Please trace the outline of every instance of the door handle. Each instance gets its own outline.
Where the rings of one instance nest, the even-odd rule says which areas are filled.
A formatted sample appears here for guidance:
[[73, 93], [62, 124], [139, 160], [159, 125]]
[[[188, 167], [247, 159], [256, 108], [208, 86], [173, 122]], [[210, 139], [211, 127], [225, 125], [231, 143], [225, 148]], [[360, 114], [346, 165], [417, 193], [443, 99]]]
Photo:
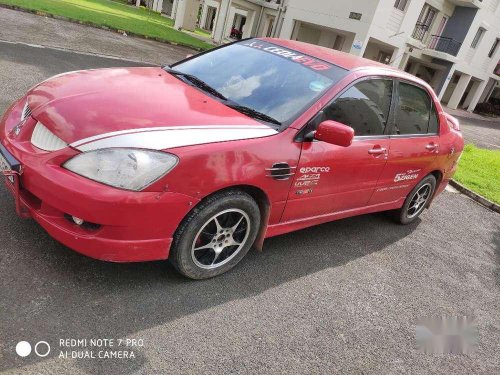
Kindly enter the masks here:
[[379, 155], [388, 153], [386, 148], [374, 148], [369, 150], [368, 149], [368, 153], [372, 155]]
[[430, 151], [432, 151], [437, 150], [438, 146], [438, 145], [434, 143], [431, 143], [427, 145], [426, 144], [425, 148]]

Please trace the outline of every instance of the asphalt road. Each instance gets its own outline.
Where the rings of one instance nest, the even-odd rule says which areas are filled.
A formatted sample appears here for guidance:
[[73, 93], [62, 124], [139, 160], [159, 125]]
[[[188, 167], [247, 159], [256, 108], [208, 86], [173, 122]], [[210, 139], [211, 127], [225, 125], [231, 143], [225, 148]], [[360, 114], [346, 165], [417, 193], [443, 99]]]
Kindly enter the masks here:
[[479, 119], [467, 117], [456, 116], [459, 120], [462, 133], [467, 143], [472, 143], [478, 147], [495, 150], [500, 150], [500, 119]]
[[[17, 218], [10, 195], [2, 185], [0, 194], [0, 372], [31, 374], [197, 373], [286, 374], [322, 373], [355, 374], [489, 374], [500, 373], [499, 341], [500, 335], [500, 216], [457, 193], [444, 192], [418, 222], [408, 226], [395, 225], [383, 214], [367, 215], [326, 224], [268, 240], [263, 253], [252, 251], [235, 270], [212, 280], [196, 282], [181, 278], [167, 262], [135, 264], [112, 264], [93, 260], [77, 254], [53, 240], [33, 221]], [[38, 81], [60, 72], [73, 69], [132, 65], [126, 62], [46, 49], [0, 43], [0, 110]], [[465, 315], [474, 319], [479, 331], [478, 347], [471, 355], [436, 355], [419, 353], [415, 347], [415, 325], [419, 318], [442, 315]], [[67, 348], [60, 345], [60, 339], [143, 339], [143, 346], [132, 348], [134, 359], [60, 358], [61, 352], [92, 350], [96, 356], [102, 348], [90, 347]], [[15, 353], [16, 344], [23, 340], [34, 343], [45, 340], [51, 347], [50, 355], [42, 358], [33, 353], [23, 358]], [[111, 350], [124, 349], [115, 342]]]

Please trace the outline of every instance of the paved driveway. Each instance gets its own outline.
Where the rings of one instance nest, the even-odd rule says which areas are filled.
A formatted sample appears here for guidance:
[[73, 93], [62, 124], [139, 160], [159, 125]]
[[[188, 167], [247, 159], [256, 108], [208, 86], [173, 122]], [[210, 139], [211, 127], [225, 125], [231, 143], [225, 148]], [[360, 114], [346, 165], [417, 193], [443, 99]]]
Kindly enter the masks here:
[[463, 110], [452, 110], [445, 107], [445, 111], [446, 111], [459, 119], [461, 130], [467, 143], [474, 143], [477, 147], [496, 150], [500, 150], [500, 118], [490, 118], [467, 112]]
[[462, 133], [466, 142], [475, 144], [477, 147], [495, 150], [500, 150], [500, 122], [487, 119], [479, 119], [456, 116], [459, 120]]
[[[0, 372], [31, 374], [197, 373], [286, 374], [322, 373], [387, 374], [491, 374], [500, 372], [499, 342], [500, 338], [500, 216], [458, 194], [445, 192], [417, 222], [408, 226], [395, 225], [382, 214], [368, 215], [327, 224], [267, 240], [263, 254], [252, 251], [234, 271], [212, 280], [196, 282], [179, 277], [168, 263], [114, 264], [95, 261], [77, 254], [54, 241], [33, 221], [20, 219], [15, 215], [13, 200], [2, 185], [0, 193]], [[0, 110], [36, 82], [58, 72], [83, 68], [131, 65], [126, 62], [45, 49], [0, 43]], [[474, 317], [480, 333], [477, 351], [470, 355], [424, 355], [415, 349], [414, 329], [417, 319], [442, 314]], [[91, 350], [97, 356], [104, 348], [89, 345], [91, 339], [127, 339], [143, 339], [143, 346], [124, 348], [135, 354], [133, 359], [71, 358], [72, 352]], [[52, 347], [49, 356], [42, 358], [33, 353], [23, 359], [15, 354], [15, 345], [22, 340], [35, 344], [44, 340]], [[68, 347], [59, 345], [61, 339], [87, 339], [86, 347]], [[122, 349], [116, 342], [110, 350]]]

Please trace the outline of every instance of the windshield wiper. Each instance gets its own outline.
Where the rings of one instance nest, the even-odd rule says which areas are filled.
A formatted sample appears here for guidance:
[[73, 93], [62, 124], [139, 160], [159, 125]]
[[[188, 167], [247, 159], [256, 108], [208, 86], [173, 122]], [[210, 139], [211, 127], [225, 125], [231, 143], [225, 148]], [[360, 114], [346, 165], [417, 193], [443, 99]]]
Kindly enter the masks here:
[[253, 118], [258, 119], [278, 125], [282, 125], [280, 124], [282, 123], [272, 117], [265, 114], [249, 107], [229, 102], [230, 103], [225, 103], [227, 106], [241, 113], [249, 116]]
[[225, 101], [228, 99], [222, 94], [202, 80], [193, 75], [172, 69], [167, 66], [163, 68], [169, 73], [175, 76], [180, 76], [186, 79], [194, 85], [204, 91], [209, 93], [214, 96]]

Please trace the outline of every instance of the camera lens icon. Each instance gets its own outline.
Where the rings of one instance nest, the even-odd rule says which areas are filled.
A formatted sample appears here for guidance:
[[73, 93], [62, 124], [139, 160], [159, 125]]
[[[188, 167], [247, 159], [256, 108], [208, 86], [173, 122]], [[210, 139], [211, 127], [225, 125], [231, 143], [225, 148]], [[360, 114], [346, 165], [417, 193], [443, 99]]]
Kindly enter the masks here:
[[21, 341], [17, 343], [16, 348], [16, 352], [20, 357], [24, 357], [28, 356], [31, 353], [32, 349], [32, 348], [29, 342], [25, 341]]
[[[36, 355], [42, 358], [48, 356], [51, 350], [50, 345], [45, 341], [40, 341], [35, 344], [34, 349]], [[31, 354], [32, 348], [31, 344], [26, 341], [21, 341], [17, 343], [15, 350], [17, 354], [21, 357], [26, 357]]]

